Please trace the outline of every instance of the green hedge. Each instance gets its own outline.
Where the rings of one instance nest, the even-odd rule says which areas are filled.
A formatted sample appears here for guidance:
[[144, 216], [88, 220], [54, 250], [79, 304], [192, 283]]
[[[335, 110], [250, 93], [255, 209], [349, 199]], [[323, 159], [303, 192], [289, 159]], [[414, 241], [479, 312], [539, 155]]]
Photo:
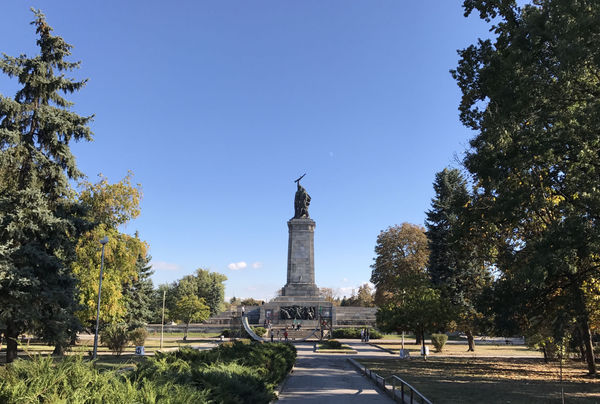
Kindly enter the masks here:
[[252, 330], [260, 337], [261, 337], [268, 331], [263, 327], [259, 327], [261, 326], [255, 327], [256, 326], [251, 326]]
[[[334, 338], [355, 339], [361, 339], [361, 328], [339, 328], [334, 330], [332, 335]], [[382, 335], [379, 331], [369, 328], [369, 333], [370, 339], [381, 339]]]
[[27, 403], [67, 403], [71, 404], [114, 403], [162, 403], [167, 404], [200, 403], [268, 403], [275, 399], [274, 387], [286, 377], [295, 362], [296, 350], [294, 346], [282, 343], [265, 344], [236, 341], [224, 343], [212, 350], [200, 351], [189, 348], [174, 352], [156, 355], [140, 363], [136, 370], [128, 372], [100, 371], [94, 368], [93, 362], [84, 362], [80, 356], [69, 356], [55, 363], [51, 357], [35, 357], [31, 360], [18, 360], [11, 364], [0, 368], [0, 403], [14, 404]]
[[186, 385], [191, 384], [207, 390], [210, 398], [216, 402], [267, 403], [275, 398], [274, 387], [286, 377], [295, 362], [296, 350], [292, 345], [282, 343], [264, 344], [245, 341], [233, 341], [224, 343], [211, 350], [200, 351], [189, 348], [184, 348], [173, 353], [159, 354], [139, 365], [133, 376], [135, 380], [152, 379], [158, 381], [172, 381], [178, 384]]
[[321, 344], [321, 348], [324, 349], [341, 349], [343, 348], [342, 344], [338, 341], [334, 339], [329, 340], [325, 341]]
[[55, 363], [52, 357], [35, 356], [30, 360], [20, 359], [11, 364], [0, 368], [0, 402], [8, 404], [35, 403], [63, 403], [76, 404], [109, 403], [162, 403], [167, 404], [208, 403], [210, 390], [199, 390], [190, 385], [176, 384], [169, 380], [158, 382], [152, 379], [132, 381], [122, 374], [118, 374], [112, 371], [100, 371], [95, 369], [92, 362], [84, 362], [80, 356], [68, 356]]

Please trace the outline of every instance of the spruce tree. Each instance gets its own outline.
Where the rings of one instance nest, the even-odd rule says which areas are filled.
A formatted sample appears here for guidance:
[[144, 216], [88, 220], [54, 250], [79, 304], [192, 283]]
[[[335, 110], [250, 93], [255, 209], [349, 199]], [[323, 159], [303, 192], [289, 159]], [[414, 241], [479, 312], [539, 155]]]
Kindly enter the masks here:
[[0, 60], [0, 69], [9, 76], [17, 78], [22, 87], [12, 99], [0, 94], [0, 331], [7, 339], [7, 363], [16, 358], [18, 334], [32, 330], [61, 350], [77, 330], [78, 324], [73, 315], [76, 304], [74, 279], [70, 273], [68, 263], [73, 259], [74, 245], [84, 222], [78, 220], [78, 205], [73, 203], [73, 193], [68, 180], [82, 177], [69, 147], [70, 141], [91, 140], [92, 133], [88, 125], [92, 117], [81, 117], [69, 109], [73, 105], [60, 94], [72, 93], [82, 88], [86, 82], [67, 78], [64, 73], [79, 67], [79, 63], [65, 61], [72, 47], [60, 37], [52, 35], [52, 29], [41, 12], [33, 10], [35, 15], [34, 25], [39, 36], [37, 43], [42, 53], [34, 57], [21, 56], [13, 57], [4, 54]]
[[485, 287], [490, 285], [491, 277], [483, 262], [477, 254], [477, 238], [471, 233], [468, 208], [470, 201], [470, 197], [465, 180], [458, 169], [446, 169], [436, 174], [434, 184], [435, 196], [432, 200], [432, 207], [426, 214], [427, 235], [430, 254], [429, 259], [429, 273], [434, 284], [446, 299], [452, 303], [455, 314], [454, 318], [459, 328], [468, 336], [469, 351], [474, 351], [474, 343], [473, 332], [477, 327], [478, 320], [481, 316], [477, 307], [478, 301]]
[[131, 283], [124, 287], [123, 293], [126, 309], [126, 314], [125, 319], [130, 327], [150, 322], [152, 318], [153, 314], [152, 306], [153, 302], [153, 283], [150, 277], [154, 272], [150, 264], [151, 258], [149, 255], [139, 255], [136, 264], [137, 275], [136, 279], [132, 279]]

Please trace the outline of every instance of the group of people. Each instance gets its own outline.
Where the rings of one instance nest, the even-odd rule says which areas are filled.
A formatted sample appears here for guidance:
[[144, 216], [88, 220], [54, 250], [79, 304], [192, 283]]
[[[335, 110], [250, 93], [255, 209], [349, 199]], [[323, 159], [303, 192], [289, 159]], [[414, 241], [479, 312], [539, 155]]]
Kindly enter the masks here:
[[[280, 331], [281, 330], [277, 329], [276, 334], [278, 341], [281, 341], [282, 337], [286, 343], [288, 340], [288, 335], [287, 326], [281, 334], [280, 335]], [[272, 328], [271, 327], [269, 331], [270, 337], [270, 341], [273, 342], [274, 342], [275, 334], [275, 330]]]
[[370, 336], [369, 330], [368, 328], [364, 328], [362, 329], [361, 330], [361, 342], [369, 342]]

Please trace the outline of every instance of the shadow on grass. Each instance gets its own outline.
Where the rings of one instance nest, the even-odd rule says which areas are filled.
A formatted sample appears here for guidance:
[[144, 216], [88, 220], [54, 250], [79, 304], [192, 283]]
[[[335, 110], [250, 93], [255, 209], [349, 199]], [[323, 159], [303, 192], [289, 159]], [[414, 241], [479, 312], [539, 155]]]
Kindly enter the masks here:
[[500, 358], [489, 359], [477, 358], [431, 358], [426, 361], [419, 359], [404, 361], [398, 359], [358, 360], [364, 365], [385, 377], [395, 374], [404, 379], [431, 400], [436, 403], [502, 403], [513, 402], [538, 403], [561, 402], [561, 386], [567, 402], [586, 403], [600, 403], [600, 379], [585, 377], [586, 367], [579, 362], [569, 362], [564, 365], [562, 386], [559, 381], [558, 364], [545, 364], [540, 359], [522, 359]]

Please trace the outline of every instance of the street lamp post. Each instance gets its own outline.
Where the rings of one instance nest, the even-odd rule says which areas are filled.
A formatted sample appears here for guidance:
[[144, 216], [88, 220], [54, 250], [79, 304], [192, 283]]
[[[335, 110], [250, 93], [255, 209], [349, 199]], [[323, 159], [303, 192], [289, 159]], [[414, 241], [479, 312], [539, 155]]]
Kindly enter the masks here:
[[101, 265], [99, 283], [98, 301], [97, 308], [97, 314], [94, 341], [93, 355], [93, 359], [97, 358], [98, 339], [99, 321], [100, 308], [101, 294], [102, 281], [103, 275], [103, 270], [104, 254], [105, 246], [108, 242], [108, 237], [106, 236], [99, 241], [102, 245], [101, 261]]

